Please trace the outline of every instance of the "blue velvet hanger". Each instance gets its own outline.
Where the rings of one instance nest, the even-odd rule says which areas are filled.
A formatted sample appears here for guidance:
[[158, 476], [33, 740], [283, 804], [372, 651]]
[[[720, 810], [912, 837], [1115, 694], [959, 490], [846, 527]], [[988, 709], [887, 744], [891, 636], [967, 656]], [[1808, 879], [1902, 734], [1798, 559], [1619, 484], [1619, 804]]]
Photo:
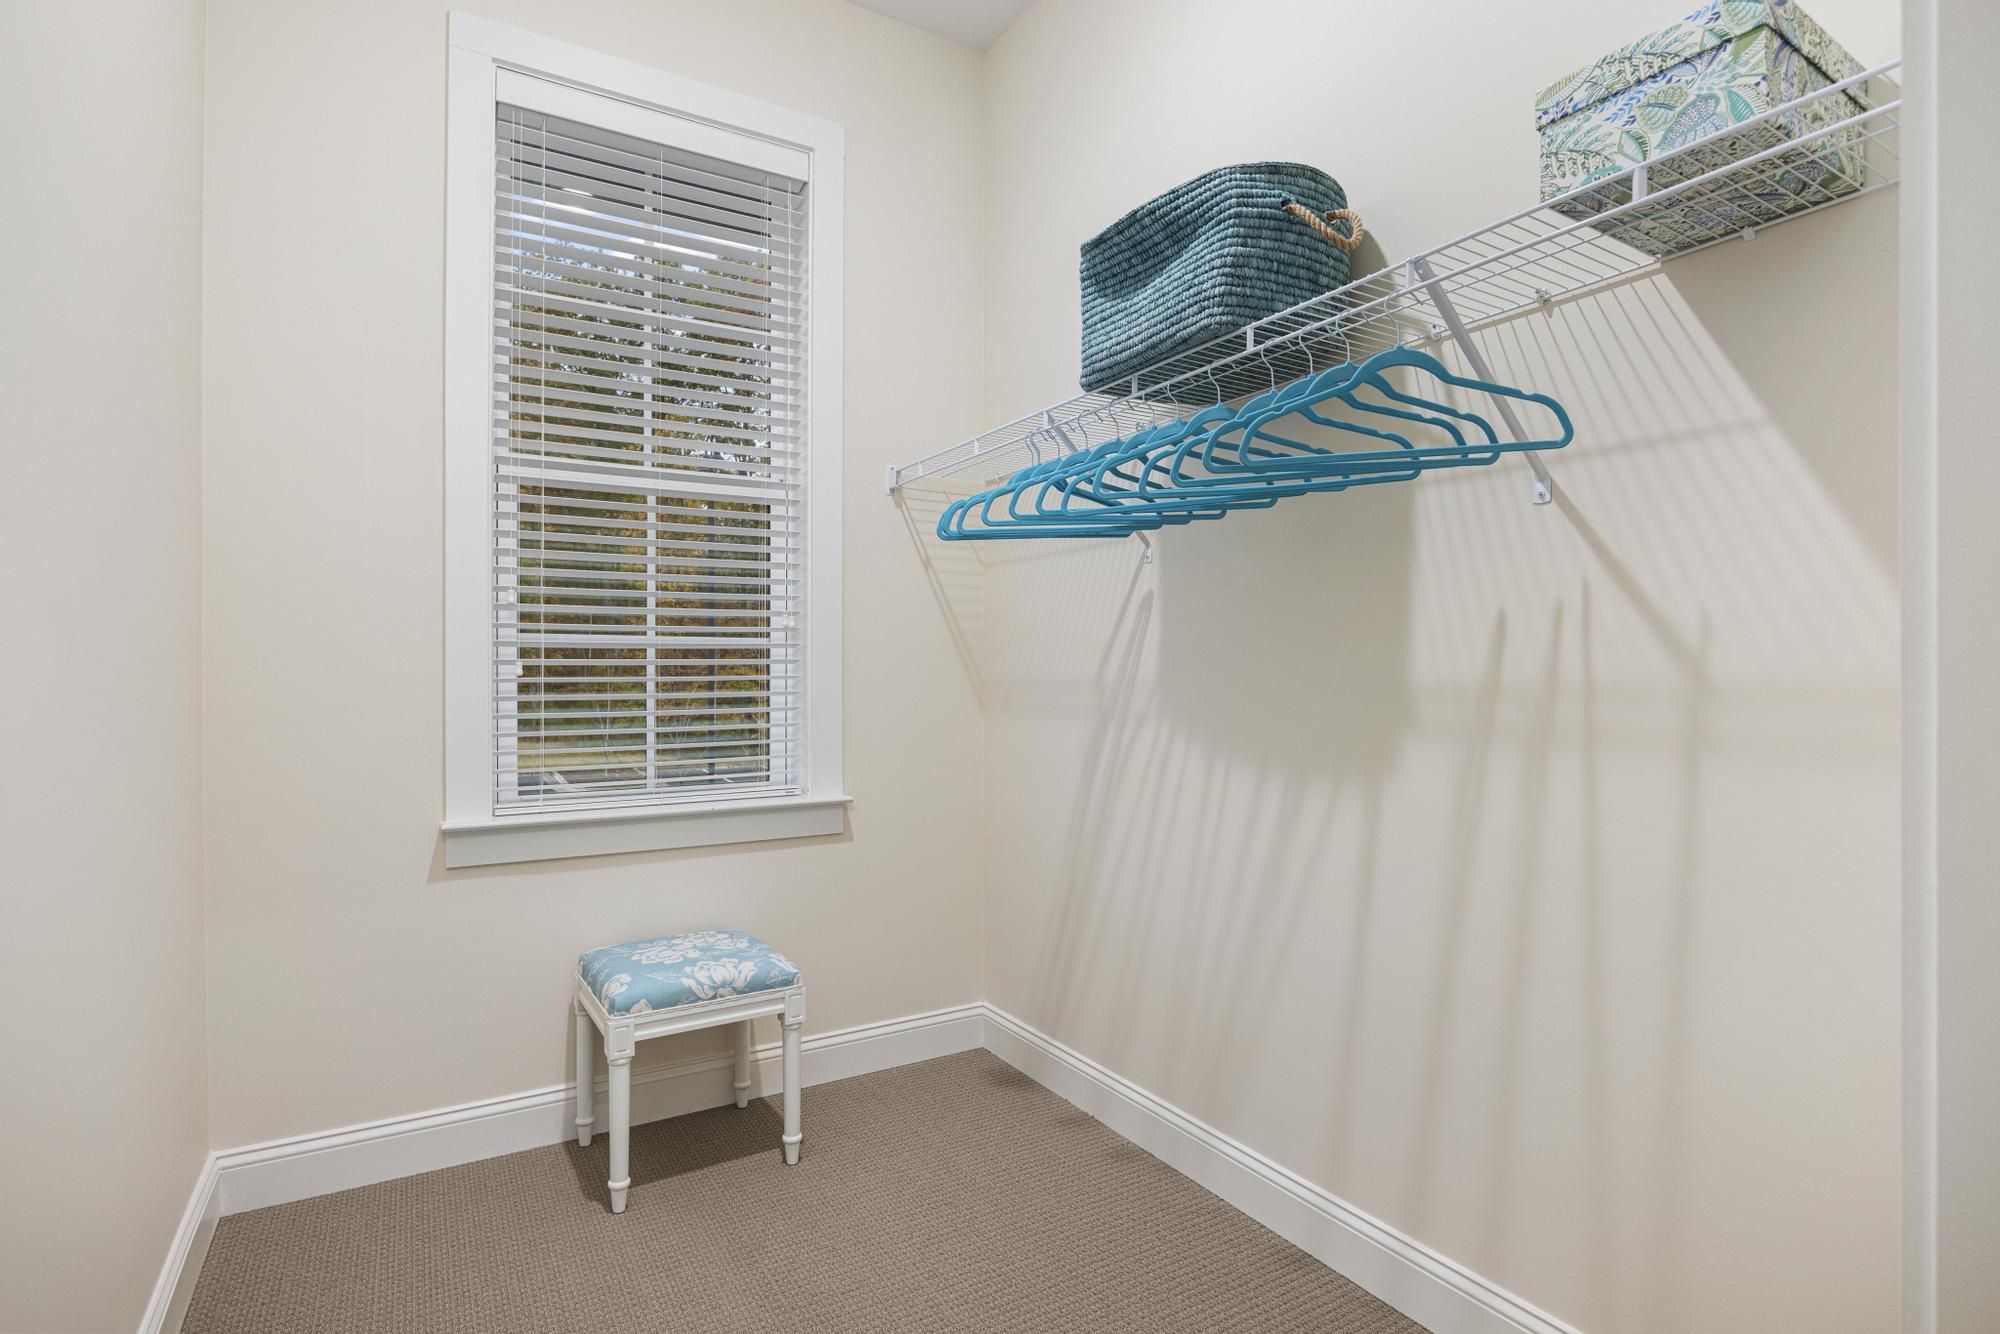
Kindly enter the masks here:
[[[1384, 468], [1400, 471], [1414, 464], [1422, 468], [1490, 464], [1502, 453], [1561, 448], [1573, 438], [1573, 426], [1561, 405], [1549, 396], [1455, 374], [1430, 354], [1399, 346], [1374, 355], [1344, 378], [1336, 378], [1343, 367], [1311, 378], [1312, 383], [1289, 397], [1281, 397], [1255, 412], [1247, 412], [1211, 436], [1200, 462], [1215, 475], [1239, 471], [1271, 475], [1318, 475], [1330, 466], [1366, 471]], [[1304, 456], [1320, 448], [1274, 434], [1268, 424], [1294, 412], [1321, 426], [1337, 424], [1312, 409], [1330, 398], [1340, 398], [1354, 407], [1394, 413], [1394, 409], [1357, 401], [1355, 391], [1363, 385], [1397, 402], [1428, 411], [1417, 415], [1455, 437], [1453, 445], [1336, 453], [1337, 463], [1331, 464]], [[1558, 428], [1555, 434], [1518, 441], [1502, 441], [1488, 422], [1476, 414], [1400, 390], [1385, 378], [1384, 372], [1401, 366], [1418, 369], [1440, 381], [1497, 397], [1538, 404], [1549, 410]], [[1252, 440], [1274, 440], [1300, 450], [1299, 454], [1252, 458]], [[1431, 412], [1475, 426], [1484, 438], [1476, 447]]]
[[[1238, 508], [1267, 508], [1291, 496], [1413, 478], [1434, 467], [1491, 464], [1501, 453], [1564, 447], [1574, 435], [1566, 410], [1548, 396], [1455, 374], [1429, 354], [1398, 346], [1358, 364], [1346, 363], [1252, 397], [1235, 410], [1221, 405], [1105, 444], [1021, 469], [1003, 483], [948, 505], [937, 526], [945, 540], [1065, 537], [1117, 537], [1223, 515]], [[1547, 408], [1560, 428], [1556, 435], [1523, 441], [1501, 441], [1488, 422], [1477, 414], [1397, 389], [1384, 374], [1399, 367], [1416, 368], [1444, 383]], [[1329, 429], [1383, 440], [1387, 449], [1338, 451], [1283, 435], [1272, 425], [1291, 415]], [[1416, 445], [1401, 433], [1322, 414], [1316, 408], [1336, 399], [1359, 413], [1423, 425], [1449, 436], [1451, 444]], [[1469, 442], [1458, 424], [1472, 428], [1481, 439]], [[1363, 390], [1390, 400], [1386, 404], [1361, 395]]]
[[[1237, 508], [1268, 508], [1283, 498], [1324, 490], [1338, 490], [1357, 483], [1398, 480], [1415, 473], [1407, 470], [1366, 477], [1336, 476], [1289, 479], [1252, 478], [1172, 494], [1148, 483], [1146, 473], [1159, 470], [1154, 456], [1180, 439], [1195, 440], [1272, 397], [1266, 394], [1234, 412], [1222, 406], [1087, 451], [1020, 470], [1003, 484], [953, 504], [940, 519], [938, 533], [949, 541], [972, 537], [1013, 539], [1046, 536], [1117, 537], [1199, 519], [1213, 519]], [[1109, 485], [1112, 478], [1137, 486], [1139, 494]], [[977, 507], [982, 526], [970, 528], [966, 521]], [[1121, 466], [1136, 461], [1142, 470], [1135, 476]], [[1008, 507], [1004, 517], [992, 512], [1003, 499]], [[1095, 503], [1080, 510], [1073, 502], [1081, 498]], [[1023, 502], [1032, 496], [1030, 513], [1023, 510]]]

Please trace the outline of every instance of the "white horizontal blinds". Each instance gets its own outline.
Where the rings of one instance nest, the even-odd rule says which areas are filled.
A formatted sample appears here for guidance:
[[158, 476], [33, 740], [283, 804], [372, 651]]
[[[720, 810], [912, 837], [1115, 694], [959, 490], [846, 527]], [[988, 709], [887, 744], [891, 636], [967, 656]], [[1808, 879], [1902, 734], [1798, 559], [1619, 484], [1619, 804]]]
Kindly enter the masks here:
[[504, 103], [497, 116], [494, 366], [496, 812], [798, 791], [802, 784], [804, 188], [798, 181]]

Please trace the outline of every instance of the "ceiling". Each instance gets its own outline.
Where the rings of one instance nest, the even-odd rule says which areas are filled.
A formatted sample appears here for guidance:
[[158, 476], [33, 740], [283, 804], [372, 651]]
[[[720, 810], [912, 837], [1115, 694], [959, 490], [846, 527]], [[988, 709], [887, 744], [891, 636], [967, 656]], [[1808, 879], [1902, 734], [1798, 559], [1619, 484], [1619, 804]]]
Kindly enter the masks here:
[[978, 50], [985, 50], [1029, 5], [1032, 0], [853, 0], [863, 7], [902, 21]]

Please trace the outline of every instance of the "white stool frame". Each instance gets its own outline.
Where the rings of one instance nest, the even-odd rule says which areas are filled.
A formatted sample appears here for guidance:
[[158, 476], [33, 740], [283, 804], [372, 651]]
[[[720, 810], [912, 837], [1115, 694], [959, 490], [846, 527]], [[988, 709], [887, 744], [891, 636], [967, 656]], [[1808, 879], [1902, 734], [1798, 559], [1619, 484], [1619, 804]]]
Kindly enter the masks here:
[[734, 1086], [736, 1107], [748, 1107], [751, 1084], [751, 1020], [768, 1015], [780, 1017], [782, 1031], [783, 1129], [781, 1140], [785, 1164], [798, 1163], [803, 1139], [800, 1128], [800, 1036], [806, 1009], [803, 985], [637, 1014], [610, 1015], [579, 975], [573, 1004], [576, 1034], [576, 1124], [578, 1145], [589, 1147], [594, 1127], [594, 1030], [603, 1037], [608, 1068], [609, 1193], [613, 1213], [624, 1213], [629, 1189], [630, 1069], [637, 1041], [734, 1023]]

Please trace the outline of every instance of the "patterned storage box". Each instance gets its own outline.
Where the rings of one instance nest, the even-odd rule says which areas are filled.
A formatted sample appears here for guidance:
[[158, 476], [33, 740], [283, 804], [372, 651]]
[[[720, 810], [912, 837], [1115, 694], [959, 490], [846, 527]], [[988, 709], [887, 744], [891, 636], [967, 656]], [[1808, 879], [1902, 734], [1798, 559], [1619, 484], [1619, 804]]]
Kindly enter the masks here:
[[[1723, 137], [1698, 152], [1683, 154], [1650, 170], [1650, 189], [1658, 190], [1789, 141], [1863, 111], [1856, 88], [1730, 135], [1731, 127], [1859, 73], [1863, 67], [1790, 0], [1715, 0], [1682, 21], [1620, 49], [1544, 89], [1537, 98], [1542, 198], [1548, 201], [1687, 143], [1722, 133]], [[1768, 160], [1754, 179], [1719, 193], [1698, 188], [1656, 210], [1639, 209], [1602, 229], [1647, 253], [1665, 254], [1858, 188], [1862, 180], [1860, 129], [1849, 128]], [[1556, 211], [1581, 220], [1630, 200], [1629, 182], [1620, 182], [1564, 200]]]
[[[1202, 175], [1138, 207], [1083, 244], [1080, 257], [1082, 304], [1082, 388], [1121, 390], [1136, 373], [1277, 312], [1347, 284], [1349, 255], [1285, 209], [1289, 202], [1318, 214], [1347, 207], [1343, 190], [1329, 174], [1295, 163], [1256, 163], [1222, 168]], [[1218, 390], [1204, 382], [1198, 393], [1212, 397]]]

